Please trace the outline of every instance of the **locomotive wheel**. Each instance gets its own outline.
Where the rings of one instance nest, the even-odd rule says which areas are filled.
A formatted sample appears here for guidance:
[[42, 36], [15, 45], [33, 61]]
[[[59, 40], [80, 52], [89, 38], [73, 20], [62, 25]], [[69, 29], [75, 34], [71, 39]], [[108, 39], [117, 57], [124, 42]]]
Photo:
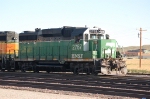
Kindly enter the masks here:
[[50, 71], [48, 70], [45, 72], [50, 73]]
[[99, 73], [95, 71], [94, 73], [93, 71], [93, 75], [97, 76], [98, 74]]
[[98, 74], [97, 70], [96, 72], [95, 70], [95, 68], [92, 72], [92, 76], [93, 75], [97, 76]]
[[5, 72], [5, 69], [0, 70], [3, 72]]
[[18, 64], [20, 68], [21, 72], [26, 72], [27, 68], [26, 70], [26, 63], [20, 62]]
[[25, 63], [21, 64], [21, 72], [26, 72], [25, 65]]
[[79, 68], [74, 68], [74, 72], [73, 73], [74, 75], [78, 75], [79, 74], [78, 69]]
[[33, 72], [35, 73], [39, 73], [39, 69], [38, 68], [40, 67], [35, 66], [38, 64], [34, 63], [33, 64]]
[[85, 73], [88, 75], [90, 75], [90, 73]]
[[39, 67], [36, 66], [35, 71], [37, 73], [39, 73]]
[[86, 70], [86, 74], [89, 75], [90, 75], [90, 71], [88, 67]]
[[17, 70], [14, 69], [11, 71], [15, 72]]
[[27, 72], [25, 70], [21, 69], [21, 72]]
[[26, 70], [22, 68], [21, 71], [22, 72], [26, 72]]

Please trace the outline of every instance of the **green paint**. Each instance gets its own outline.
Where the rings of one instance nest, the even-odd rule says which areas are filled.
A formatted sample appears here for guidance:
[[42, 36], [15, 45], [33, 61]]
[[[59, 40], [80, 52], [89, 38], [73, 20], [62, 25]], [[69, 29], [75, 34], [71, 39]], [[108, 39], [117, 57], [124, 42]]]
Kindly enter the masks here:
[[[89, 59], [98, 58], [102, 58], [106, 57], [107, 54], [110, 55], [112, 49], [112, 57], [115, 58], [116, 56], [116, 40], [110, 39], [102, 39], [96, 40], [97, 39], [93, 40], [89, 40], [89, 51], [83, 51], [84, 47], [83, 42], [83, 40], [81, 40], [77, 43], [75, 43], [75, 40], [71, 40], [57, 41], [49, 41], [35, 42], [23, 43], [19, 43], [19, 58], [22, 59], [33, 58], [38, 60], [41, 59], [49, 60], [56, 59], [62, 61], [65, 59], [77, 58], [82, 59]], [[105, 57], [104, 54], [104, 48], [105, 50]]]

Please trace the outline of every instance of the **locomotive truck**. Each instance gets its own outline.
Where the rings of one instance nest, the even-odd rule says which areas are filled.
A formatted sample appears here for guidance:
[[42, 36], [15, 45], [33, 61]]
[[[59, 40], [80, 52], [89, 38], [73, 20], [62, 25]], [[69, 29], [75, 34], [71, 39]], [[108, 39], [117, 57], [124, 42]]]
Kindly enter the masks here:
[[116, 73], [126, 74], [127, 70], [126, 63], [121, 56], [119, 51], [117, 51], [117, 41], [114, 39], [110, 39], [108, 34], [105, 34], [105, 30], [103, 30], [100, 28], [95, 27], [91, 28], [87, 27], [78, 27], [64, 26], [60, 28], [54, 28], [44, 29], [36, 28], [35, 31], [25, 31], [22, 33], [17, 33], [12, 31], [8, 31], [0, 32], [0, 63], [1, 71], [5, 71], [6, 70], [10, 71], [21, 70], [22, 72], [31, 71], [36, 72], [43, 71], [52, 72], [56, 71], [65, 72], [73, 72], [73, 74], [85, 73], [89, 75], [89, 74], [93, 74], [97, 75], [98, 73], [107, 74], [105, 75], [110, 74], [114, 71], [118, 72]]

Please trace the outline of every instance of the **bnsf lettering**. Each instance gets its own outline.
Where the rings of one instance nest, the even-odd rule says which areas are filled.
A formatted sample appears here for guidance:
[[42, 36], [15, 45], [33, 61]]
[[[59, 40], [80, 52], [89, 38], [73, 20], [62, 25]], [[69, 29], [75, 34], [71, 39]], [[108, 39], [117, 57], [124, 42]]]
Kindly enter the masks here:
[[72, 58], [83, 58], [83, 54], [72, 54]]

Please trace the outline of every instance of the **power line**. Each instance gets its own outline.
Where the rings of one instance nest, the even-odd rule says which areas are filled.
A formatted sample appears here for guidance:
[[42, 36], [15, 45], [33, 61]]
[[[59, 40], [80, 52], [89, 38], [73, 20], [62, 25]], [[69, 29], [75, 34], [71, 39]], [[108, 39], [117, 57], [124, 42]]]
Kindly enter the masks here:
[[150, 38], [143, 38], [149, 40], [150, 40]]

